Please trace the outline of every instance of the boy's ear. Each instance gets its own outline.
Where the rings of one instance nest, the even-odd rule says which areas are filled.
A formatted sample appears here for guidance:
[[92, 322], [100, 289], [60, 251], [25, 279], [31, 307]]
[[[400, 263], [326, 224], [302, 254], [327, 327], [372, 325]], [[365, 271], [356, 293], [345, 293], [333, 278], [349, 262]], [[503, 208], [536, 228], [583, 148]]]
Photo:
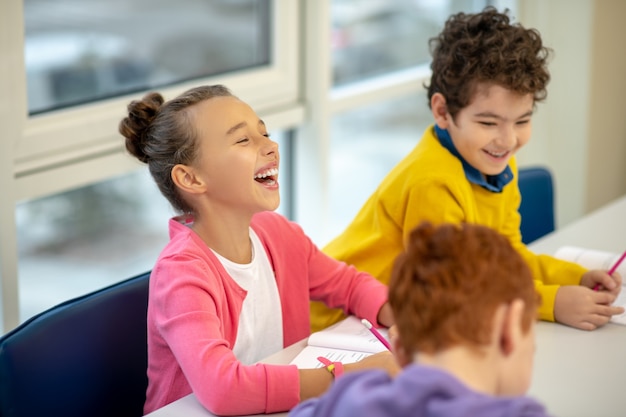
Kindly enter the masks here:
[[392, 352], [394, 355], [400, 367], [404, 367], [413, 361], [413, 358], [407, 354], [401, 343], [400, 336], [396, 332], [395, 334], [389, 333], [392, 348]]
[[193, 194], [199, 194], [206, 191], [206, 185], [201, 177], [197, 176], [193, 168], [182, 164], [177, 164], [172, 168], [171, 177], [175, 185], [183, 191]]
[[433, 115], [434, 120], [438, 127], [442, 129], [447, 129], [449, 125], [451, 120], [451, 116], [448, 112], [446, 98], [440, 93], [435, 93], [431, 98], [430, 102], [431, 106], [431, 111]]
[[521, 340], [523, 335], [522, 328], [522, 323], [524, 308], [524, 302], [520, 299], [515, 299], [510, 304], [501, 306], [503, 310], [502, 318], [500, 328], [500, 348], [501, 352], [504, 356], [508, 356], [515, 351]]

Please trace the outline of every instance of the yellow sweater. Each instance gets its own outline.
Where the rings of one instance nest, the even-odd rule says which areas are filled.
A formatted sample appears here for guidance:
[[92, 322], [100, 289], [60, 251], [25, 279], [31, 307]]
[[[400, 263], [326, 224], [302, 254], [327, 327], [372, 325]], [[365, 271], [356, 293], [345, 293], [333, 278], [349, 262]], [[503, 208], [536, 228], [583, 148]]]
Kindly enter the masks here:
[[[577, 285], [586, 270], [578, 265], [545, 255], [537, 255], [527, 249], [521, 240], [520, 224], [521, 218], [517, 210], [521, 200], [517, 182], [517, 168], [515, 158], [511, 159], [510, 165], [515, 178], [499, 193], [491, 192], [467, 180], [460, 160], [443, 147], [435, 136], [434, 129], [431, 125], [425, 132], [420, 142], [398, 165], [393, 168], [366, 202], [349, 226], [323, 249], [326, 254], [371, 274], [383, 283], [388, 284], [395, 258], [403, 249], [403, 244], [412, 229], [424, 220], [434, 224], [466, 222], [488, 226], [503, 234], [522, 255], [529, 265], [542, 300], [539, 310], [539, 319], [554, 321], [554, 304], [556, 292], [560, 285]], [[311, 306], [312, 331], [321, 329], [343, 318], [341, 311], [329, 309], [319, 302], [313, 302]]]

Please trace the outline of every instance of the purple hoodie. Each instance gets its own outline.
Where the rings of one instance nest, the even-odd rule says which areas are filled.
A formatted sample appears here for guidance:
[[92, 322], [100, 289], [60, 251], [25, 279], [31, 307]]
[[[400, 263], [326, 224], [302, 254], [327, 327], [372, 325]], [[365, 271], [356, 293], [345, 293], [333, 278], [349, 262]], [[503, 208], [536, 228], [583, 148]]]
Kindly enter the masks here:
[[369, 370], [347, 374], [338, 379], [328, 392], [319, 398], [311, 399], [301, 403], [290, 412], [289, 417], [398, 417], [402, 416], [423, 417], [548, 417], [543, 406], [531, 398], [522, 396], [514, 397], [500, 397], [488, 395], [471, 390], [452, 375], [440, 369], [412, 364], [406, 367], [395, 379], [391, 379], [386, 373], [380, 370]]

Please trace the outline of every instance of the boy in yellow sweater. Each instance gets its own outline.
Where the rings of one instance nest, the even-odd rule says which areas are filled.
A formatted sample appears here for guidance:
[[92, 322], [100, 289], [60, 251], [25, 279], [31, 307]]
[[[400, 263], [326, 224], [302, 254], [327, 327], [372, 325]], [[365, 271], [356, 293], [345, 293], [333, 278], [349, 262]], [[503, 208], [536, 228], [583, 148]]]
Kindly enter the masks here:
[[[517, 167], [514, 154], [530, 140], [532, 115], [536, 104], [546, 98], [546, 87], [550, 77], [546, 66], [551, 51], [543, 45], [539, 32], [510, 22], [508, 15], [488, 6], [482, 13], [470, 14], [458, 13], [448, 19], [442, 32], [430, 41], [432, 56], [432, 74], [427, 93], [435, 124], [427, 128], [417, 146], [389, 173], [346, 229], [323, 249], [328, 255], [368, 272], [384, 283], [389, 283], [394, 258], [403, 251], [405, 242], [411, 231], [423, 220], [434, 224], [467, 222], [489, 226], [505, 236], [528, 263], [542, 300], [538, 310], [540, 319], [554, 321], [585, 330], [592, 330], [607, 323], [612, 315], [623, 313], [623, 308], [611, 306], [621, 287], [621, 278], [616, 274], [609, 276], [606, 271], [587, 270], [573, 263], [532, 252], [521, 242], [519, 206], [521, 198], [517, 182]], [[313, 331], [328, 326], [341, 318], [341, 313], [315, 303], [311, 306]], [[599, 292], [592, 289], [597, 285], [601, 286]]]

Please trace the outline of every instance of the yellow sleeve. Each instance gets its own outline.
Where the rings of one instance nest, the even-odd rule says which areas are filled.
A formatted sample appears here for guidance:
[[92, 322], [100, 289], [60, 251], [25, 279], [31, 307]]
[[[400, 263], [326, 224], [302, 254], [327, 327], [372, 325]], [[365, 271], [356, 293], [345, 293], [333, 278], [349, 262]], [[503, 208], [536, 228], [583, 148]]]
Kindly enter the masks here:
[[539, 310], [539, 317], [541, 320], [554, 321], [554, 304], [557, 290], [563, 285], [579, 285], [582, 276], [588, 269], [574, 263], [558, 259], [548, 255], [539, 255], [535, 254], [524, 246], [520, 251], [530, 268], [535, 281], [535, 286], [541, 297], [541, 302]]
[[531, 251], [522, 241], [522, 234], [520, 229], [521, 219], [518, 209], [521, 201], [521, 197], [517, 183], [517, 165], [515, 159], [511, 159], [511, 167], [515, 180], [508, 186], [506, 202], [507, 212], [506, 220], [502, 226], [501, 233], [508, 238], [515, 249], [521, 254], [531, 271], [535, 284], [535, 288], [541, 297], [541, 303], [538, 311], [540, 320], [554, 321], [554, 301], [558, 290], [561, 285], [578, 285], [586, 269], [576, 264], [558, 259], [548, 255], [538, 255]]
[[[427, 220], [434, 224], [446, 222], [459, 223], [464, 217], [462, 208], [456, 203], [457, 199], [446, 186], [434, 184], [430, 179], [412, 182], [395, 182], [387, 187], [381, 187], [366, 203], [346, 230], [323, 248], [324, 252], [334, 258], [355, 266], [359, 270], [371, 273], [378, 281], [388, 284], [395, 258], [403, 249], [409, 233], [422, 221]], [[314, 300], [311, 304], [311, 330], [317, 331], [327, 327], [345, 317], [341, 310], [328, 308], [324, 303]]]

